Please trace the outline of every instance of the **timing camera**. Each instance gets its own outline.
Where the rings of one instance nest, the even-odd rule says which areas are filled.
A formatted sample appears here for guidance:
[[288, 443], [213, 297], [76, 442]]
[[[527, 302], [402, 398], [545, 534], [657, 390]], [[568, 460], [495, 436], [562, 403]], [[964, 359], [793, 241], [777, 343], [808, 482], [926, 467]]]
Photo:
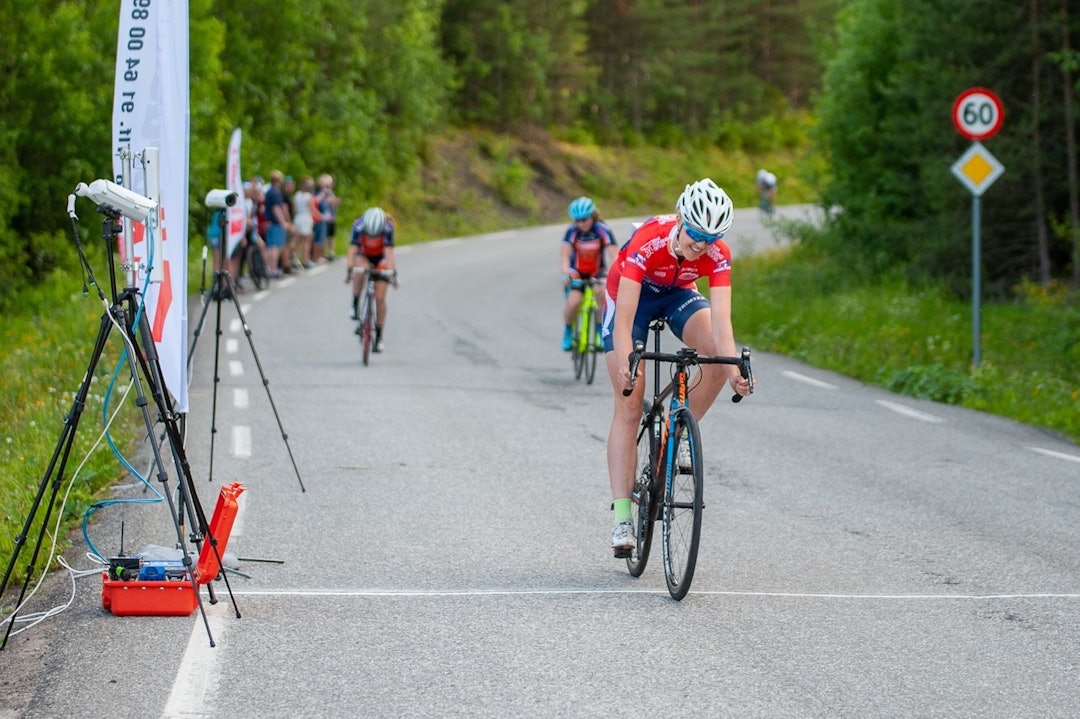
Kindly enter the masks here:
[[225, 208], [234, 206], [238, 198], [238, 193], [224, 189], [212, 189], [207, 194], [204, 201], [207, 208]]
[[106, 206], [120, 213], [131, 220], [141, 222], [147, 221], [148, 215], [159, 205], [156, 201], [107, 180], [99, 179], [88, 184], [80, 182], [75, 189], [75, 194], [84, 197], [88, 197], [100, 206]]

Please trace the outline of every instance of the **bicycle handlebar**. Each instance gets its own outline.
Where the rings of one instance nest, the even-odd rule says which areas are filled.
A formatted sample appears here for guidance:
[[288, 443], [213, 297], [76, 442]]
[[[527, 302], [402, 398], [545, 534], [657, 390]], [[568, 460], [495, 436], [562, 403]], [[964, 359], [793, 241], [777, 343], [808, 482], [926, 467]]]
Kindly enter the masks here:
[[[623, 390], [623, 396], [628, 396], [632, 393], [636, 380], [637, 371], [640, 361], [644, 359], [676, 363], [685, 366], [707, 364], [723, 364], [737, 366], [742, 377], [748, 380], [750, 394], [754, 389], [754, 384], [750, 360], [752, 351], [747, 347], [743, 347], [739, 357], [717, 356], [699, 356], [694, 348], [683, 348], [674, 353], [646, 352], [644, 342], [638, 341], [628, 357], [630, 373], [630, 387]], [[743, 399], [743, 395], [734, 394], [731, 402], [738, 403]]]

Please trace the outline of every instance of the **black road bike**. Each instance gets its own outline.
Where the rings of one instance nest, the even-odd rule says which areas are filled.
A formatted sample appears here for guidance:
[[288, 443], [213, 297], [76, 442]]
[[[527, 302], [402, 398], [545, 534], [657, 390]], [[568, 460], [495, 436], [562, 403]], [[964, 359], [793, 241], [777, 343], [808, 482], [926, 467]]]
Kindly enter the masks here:
[[[654, 351], [646, 351], [644, 343], [638, 342], [629, 357], [631, 378], [635, 378], [640, 360], [654, 360], [654, 398], [643, 401], [642, 420], [637, 436], [638, 468], [632, 494], [633, 517], [636, 545], [626, 560], [629, 573], [636, 577], [642, 574], [647, 564], [654, 535], [654, 522], [660, 521], [665, 575], [670, 596], [680, 601], [688, 592], [694, 575], [700, 539], [703, 510], [703, 459], [700, 433], [697, 420], [689, 409], [688, 400], [691, 387], [691, 367], [704, 364], [724, 364], [738, 366], [741, 375], [749, 381], [751, 393], [754, 385], [750, 362], [750, 350], [744, 347], [739, 357], [698, 355], [695, 349], [685, 347], [674, 353], [660, 353], [661, 333], [665, 324], [662, 319], [649, 324], [654, 336]], [[672, 365], [672, 378], [666, 386], [661, 385], [661, 363]], [[738, 403], [743, 397], [735, 394], [731, 400]], [[680, 450], [683, 444], [688, 444], [688, 450]], [[625, 396], [633, 390], [624, 390]]]

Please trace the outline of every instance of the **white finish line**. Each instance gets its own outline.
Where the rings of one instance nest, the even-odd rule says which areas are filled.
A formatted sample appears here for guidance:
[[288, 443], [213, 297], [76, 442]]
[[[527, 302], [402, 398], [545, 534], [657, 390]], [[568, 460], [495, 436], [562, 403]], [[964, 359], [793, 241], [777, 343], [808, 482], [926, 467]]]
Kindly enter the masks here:
[[[667, 589], [591, 589], [551, 588], [545, 589], [502, 590], [318, 590], [233, 590], [233, 596], [298, 597], [422, 597], [516, 596], [645, 594], [663, 596], [669, 595]], [[714, 596], [817, 599], [870, 600], [966, 600], [970, 601], [989, 600], [1038, 599], [1080, 599], [1080, 592], [1028, 592], [988, 594], [957, 594], [953, 595], [933, 594], [863, 593], [795, 592], [774, 592], [722, 590], [695, 590], [691, 593], [696, 596]]]

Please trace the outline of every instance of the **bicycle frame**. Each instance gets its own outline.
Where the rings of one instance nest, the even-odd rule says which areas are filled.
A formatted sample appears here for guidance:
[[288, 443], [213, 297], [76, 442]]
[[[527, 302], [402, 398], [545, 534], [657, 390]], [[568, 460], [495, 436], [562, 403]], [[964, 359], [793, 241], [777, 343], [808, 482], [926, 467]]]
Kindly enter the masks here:
[[572, 350], [572, 357], [575, 373], [575, 378], [579, 379], [584, 371], [588, 385], [593, 382], [595, 375], [597, 355], [602, 353], [599, 337], [600, 326], [599, 303], [596, 298], [596, 288], [603, 285], [604, 279], [596, 277], [591, 277], [580, 281], [582, 285], [582, 299], [578, 309], [575, 321]]

